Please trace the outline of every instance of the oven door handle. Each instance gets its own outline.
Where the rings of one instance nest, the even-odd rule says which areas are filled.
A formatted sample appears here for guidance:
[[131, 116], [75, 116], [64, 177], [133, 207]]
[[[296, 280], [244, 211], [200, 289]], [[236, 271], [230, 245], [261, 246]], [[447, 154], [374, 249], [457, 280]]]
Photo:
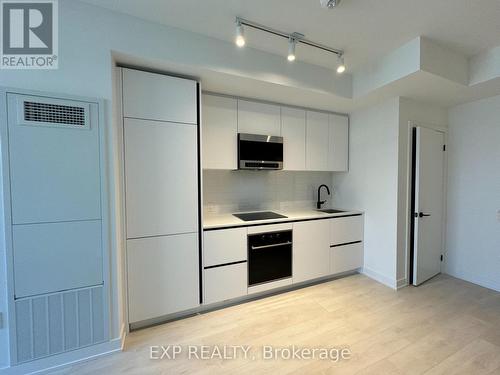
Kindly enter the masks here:
[[251, 250], [257, 250], [271, 248], [277, 247], [279, 246], [292, 245], [292, 242], [290, 241], [282, 243], [274, 244], [259, 246], [251, 246]]

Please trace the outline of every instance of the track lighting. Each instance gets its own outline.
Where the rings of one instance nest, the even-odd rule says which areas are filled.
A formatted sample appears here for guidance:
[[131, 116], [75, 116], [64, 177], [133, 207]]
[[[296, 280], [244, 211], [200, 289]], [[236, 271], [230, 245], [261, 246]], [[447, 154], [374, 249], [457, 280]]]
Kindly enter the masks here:
[[339, 55], [338, 59], [338, 63], [336, 71], [337, 71], [337, 73], [341, 74], [345, 72], [346, 68], [344, 61], [344, 59], [343, 55]]
[[296, 45], [296, 41], [294, 38], [290, 37], [289, 40], [288, 52], [288, 56], [287, 57], [288, 61], [292, 62], [296, 59], [295, 50]]
[[[300, 43], [326, 52], [335, 54], [339, 61], [336, 71], [340, 74], [346, 71], [346, 67], [343, 58], [344, 51], [337, 49], [306, 39], [304, 35], [296, 32], [288, 33], [271, 28], [261, 24], [238, 17], [236, 17], [236, 37], [235, 42], [238, 47], [241, 47], [245, 46], [244, 28], [242, 27], [247, 26], [253, 29], [276, 36], [288, 39], [288, 51], [287, 60], [291, 62], [296, 61], [296, 45]], [[340, 0], [335, 1], [331, 1], [332, 5], [330, 6], [337, 6]]]
[[237, 18], [236, 25], [236, 37], [235, 42], [237, 46], [241, 48], [242, 47], [245, 45], [244, 30], [240, 20], [238, 19]]

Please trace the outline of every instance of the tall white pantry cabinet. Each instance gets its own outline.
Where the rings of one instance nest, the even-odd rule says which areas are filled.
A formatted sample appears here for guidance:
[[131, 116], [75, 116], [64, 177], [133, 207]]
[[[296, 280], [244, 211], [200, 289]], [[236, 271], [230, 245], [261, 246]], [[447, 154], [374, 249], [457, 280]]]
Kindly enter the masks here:
[[121, 68], [122, 91], [124, 178], [128, 311], [129, 324], [133, 328], [176, 313], [197, 307], [200, 303], [199, 248], [200, 211], [199, 204], [198, 109], [198, 83], [193, 80], [125, 68]]

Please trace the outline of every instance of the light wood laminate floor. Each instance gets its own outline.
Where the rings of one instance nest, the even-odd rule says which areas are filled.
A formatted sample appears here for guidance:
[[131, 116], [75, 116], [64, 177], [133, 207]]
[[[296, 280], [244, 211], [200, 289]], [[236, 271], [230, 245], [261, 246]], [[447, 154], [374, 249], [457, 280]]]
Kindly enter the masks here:
[[[127, 337], [125, 351], [60, 370], [56, 374], [319, 374], [500, 374], [500, 293], [495, 292], [442, 274], [417, 288], [408, 287], [396, 292], [362, 275], [353, 275], [345, 278], [242, 304], [162, 325], [134, 332]], [[149, 359], [151, 345], [251, 345], [250, 355], [255, 355], [256, 360], [240, 358], [233, 360], [187, 360], [187, 351], [183, 351], [181, 358], [156, 360]], [[326, 360], [260, 360], [262, 345], [285, 347], [293, 345], [302, 348], [349, 348], [353, 357], [336, 363]]]

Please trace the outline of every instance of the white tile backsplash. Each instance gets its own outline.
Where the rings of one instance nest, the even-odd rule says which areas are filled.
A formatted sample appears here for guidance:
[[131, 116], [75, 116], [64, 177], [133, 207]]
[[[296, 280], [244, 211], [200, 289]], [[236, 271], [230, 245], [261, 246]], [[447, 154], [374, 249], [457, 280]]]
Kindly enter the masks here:
[[[317, 189], [319, 185], [325, 184], [332, 188], [333, 172], [304, 172], [282, 171], [249, 171], [203, 170], [203, 189], [204, 209], [205, 213], [222, 213], [259, 210], [286, 210], [314, 208], [317, 197]], [[330, 203], [333, 197], [327, 197], [325, 190], [321, 199], [327, 199]]]

